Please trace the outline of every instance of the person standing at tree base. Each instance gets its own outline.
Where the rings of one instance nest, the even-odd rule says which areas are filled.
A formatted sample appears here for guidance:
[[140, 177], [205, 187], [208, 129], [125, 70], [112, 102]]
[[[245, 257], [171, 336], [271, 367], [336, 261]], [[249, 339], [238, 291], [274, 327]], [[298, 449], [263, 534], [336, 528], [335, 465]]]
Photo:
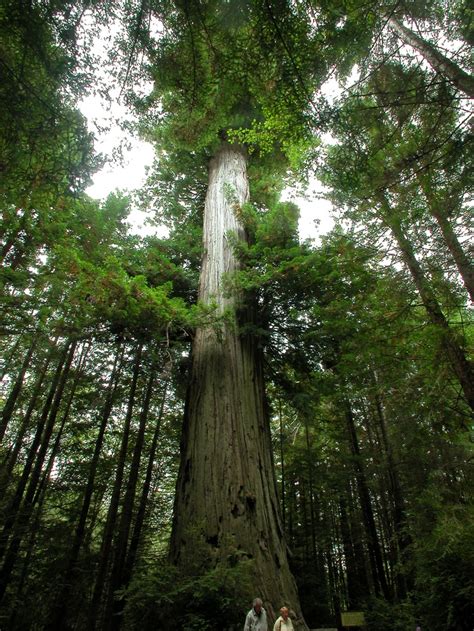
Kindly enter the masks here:
[[289, 609], [285, 606], [280, 609], [280, 617], [276, 621], [273, 628], [273, 631], [295, 631], [291, 620], [289, 616]]
[[259, 598], [254, 598], [252, 609], [247, 614], [244, 627], [244, 631], [268, 631], [268, 628], [266, 612], [263, 606], [262, 600]]

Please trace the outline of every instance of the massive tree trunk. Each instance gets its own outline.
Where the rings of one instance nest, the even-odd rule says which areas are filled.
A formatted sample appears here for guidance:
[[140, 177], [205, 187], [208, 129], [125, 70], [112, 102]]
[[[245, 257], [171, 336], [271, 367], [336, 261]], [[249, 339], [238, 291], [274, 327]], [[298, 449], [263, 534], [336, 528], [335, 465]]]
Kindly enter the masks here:
[[416, 50], [425, 58], [435, 71], [444, 76], [458, 88], [472, 98], [474, 97], [474, 78], [455, 63], [443, 55], [437, 48], [401, 23], [393, 17], [388, 22], [390, 27], [402, 41]]
[[[255, 339], [241, 335], [231, 323], [218, 328], [199, 328], [194, 339], [192, 370], [186, 405], [181, 450], [181, 461], [176, 492], [170, 554], [172, 561], [185, 568], [198, 562], [204, 568], [205, 560], [195, 558], [195, 535], [200, 538], [210, 564], [219, 564], [231, 555], [253, 559], [253, 595], [262, 597], [271, 620], [280, 606], [285, 602], [299, 614], [299, 605], [295, 583], [289, 569], [274, 475], [271, 441], [265, 399], [261, 354]], [[223, 143], [210, 164], [208, 189], [204, 214], [204, 253], [200, 282], [199, 299], [206, 304], [215, 301], [220, 312], [238, 310], [237, 298], [226, 295], [222, 286], [223, 276], [238, 270], [239, 264], [233, 251], [231, 234], [238, 240], [245, 240], [245, 231], [239, 220], [240, 207], [248, 200], [248, 186], [245, 154], [240, 148]], [[301, 618], [298, 628], [307, 628]]]

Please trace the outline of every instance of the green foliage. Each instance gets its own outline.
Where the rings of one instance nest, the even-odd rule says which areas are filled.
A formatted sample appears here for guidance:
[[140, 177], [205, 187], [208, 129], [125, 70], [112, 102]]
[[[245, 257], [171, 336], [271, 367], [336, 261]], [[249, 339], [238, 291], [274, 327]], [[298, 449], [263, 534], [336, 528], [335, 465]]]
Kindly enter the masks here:
[[159, 626], [174, 631], [187, 631], [198, 630], [217, 631], [223, 628], [240, 628], [245, 617], [248, 602], [252, 601], [251, 580], [252, 565], [250, 561], [241, 561], [236, 564], [220, 564], [214, 568], [203, 568], [200, 552], [205, 553], [198, 544], [196, 551], [196, 568], [189, 574], [181, 572], [161, 558], [145, 565], [136, 574], [127, 593], [127, 602], [124, 628], [131, 631], [136, 629], [151, 630]]
[[149, 58], [148, 69], [154, 81], [154, 90], [152, 96], [137, 102], [141, 112], [153, 108], [158, 98], [160, 126], [152, 117], [142, 131], [167, 151], [185, 150], [214, 152], [223, 136], [234, 142], [246, 143], [252, 152], [268, 153], [280, 149], [294, 169], [301, 166], [313, 141], [308, 101], [317, 72], [314, 60], [316, 46], [311, 38], [311, 24], [307, 15], [295, 7], [281, 4], [278, 8], [264, 7], [252, 2], [221, 3], [213, 1], [203, 6], [187, 5], [159, 14], [165, 26], [164, 34], [157, 43], [145, 35], [145, 45]]
[[302, 261], [297, 259], [305, 256], [305, 248], [298, 245], [297, 230], [299, 211], [297, 206], [290, 202], [277, 202], [267, 209], [259, 210], [250, 204], [244, 205], [240, 210], [241, 219], [249, 234], [249, 244], [240, 242], [234, 244], [241, 259], [244, 264], [244, 269], [236, 273], [234, 278], [228, 280], [247, 290], [265, 286], [270, 282], [291, 270], [296, 271], [297, 267]]
[[150, 287], [144, 275], [129, 276], [123, 268], [120, 260], [111, 255], [99, 269], [81, 261], [77, 258], [69, 263], [75, 272], [78, 266], [81, 272], [70, 299], [70, 307], [77, 313], [77, 307], [84, 304], [89, 304], [95, 318], [109, 322], [113, 330], [135, 332], [149, 335], [159, 331], [163, 332], [173, 324], [177, 327], [184, 322], [186, 313], [183, 301], [178, 298], [174, 299], [170, 297], [171, 283], [165, 283], [156, 287]]
[[84, 189], [98, 163], [92, 152], [92, 136], [87, 130], [84, 118], [71, 104], [65, 93], [69, 82], [73, 83], [73, 61], [61, 47], [57, 46], [54, 37], [53, 22], [45, 19], [38, 4], [25, 9], [18, 3], [3, 1], [0, 5], [0, 32], [2, 36], [2, 81], [0, 89], [0, 158], [2, 174], [2, 185], [0, 191], [2, 210], [6, 210], [9, 206], [18, 206], [28, 211], [34, 210], [39, 211], [55, 204], [66, 196], [75, 194]]
[[426, 505], [419, 518], [419, 528], [425, 533], [417, 539], [415, 550], [415, 560], [417, 571], [416, 595], [418, 616], [428, 628], [434, 631], [467, 629], [474, 618], [474, 585], [472, 579], [474, 568], [474, 511], [471, 503], [454, 505], [440, 502], [433, 494], [431, 510], [435, 511], [434, 527], [426, 532], [423, 520], [426, 515]]
[[408, 629], [415, 629], [417, 623], [417, 619], [415, 615], [415, 607], [411, 601], [406, 601], [394, 604], [387, 602], [386, 600], [373, 598], [369, 602], [368, 608], [364, 612], [368, 631], [378, 631], [382, 629], [390, 629], [394, 631], [405, 631]]

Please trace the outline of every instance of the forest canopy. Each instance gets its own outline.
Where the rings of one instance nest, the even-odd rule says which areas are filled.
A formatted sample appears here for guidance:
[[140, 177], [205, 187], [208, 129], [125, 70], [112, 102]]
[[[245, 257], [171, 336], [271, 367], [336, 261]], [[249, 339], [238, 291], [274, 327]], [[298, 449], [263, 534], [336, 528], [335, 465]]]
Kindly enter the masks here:
[[[472, 10], [466, 0], [368, 0], [209, 0], [31, 1], [0, 0], [0, 281], [2, 289], [0, 319], [0, 627], [7, 629], [146, 630], [241, 629], [254, 597], [262, 598], [271, 629], [281, 606], [289, 606], [295, 629], [342, 628], [341, 613], [363, 612], [368, 631], [471, 631], [474, 625], [473, 381], [472, 148]], [[126, 106], [131, 117], [121, 123], [155, 148], [155, 160], [141, 189], [93, 200], [85, 191], [104, 162], [78, 103], [93, 93]], [[314, 242], [298, 237], [299, 206], [281, 197], [287, 185], [303, 186], [317, 178], [333, 208], [334, 228]], [[128, 223], [131, 209], [142, 208], [166, 236], [137, 236]], [[95, 46], [100, 37], [108, 58], [99, 60]], [[338, 88], [331, 98], [325, 88], [329, 81]]]

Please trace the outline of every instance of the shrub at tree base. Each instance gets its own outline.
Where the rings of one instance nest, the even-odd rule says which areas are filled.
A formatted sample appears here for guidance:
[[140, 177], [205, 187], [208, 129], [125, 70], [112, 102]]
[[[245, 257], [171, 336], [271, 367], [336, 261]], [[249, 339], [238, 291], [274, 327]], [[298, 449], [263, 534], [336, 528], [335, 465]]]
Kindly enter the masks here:
[[220, 564], [216, 567], [199, 567], [199, 547], [196, 547], [196, 566], [188, 569], [187, 573], [179, 570], [164, 559], [154, 559], [152, 563], [148, 562], [133, 580], [127, 593], [124, 628], [128, 631], [136, 630], [145, 631], [165, 628], [170, 631], [186, 631], [199, 630], [216, 631], [240, 629], [254, 595], [251, 590], [252, 560], [238, 560], [235, 554], [230, 553], [228, 566]]

